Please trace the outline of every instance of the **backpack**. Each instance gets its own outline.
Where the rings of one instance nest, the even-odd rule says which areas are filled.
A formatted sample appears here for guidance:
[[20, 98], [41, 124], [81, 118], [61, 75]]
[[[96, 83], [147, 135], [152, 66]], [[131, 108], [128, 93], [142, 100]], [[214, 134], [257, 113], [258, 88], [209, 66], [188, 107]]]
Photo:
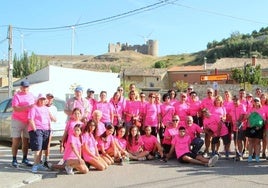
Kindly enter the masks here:
[[261, 115], [260, 114], [256, 112], [252, 112], [249, 116], [249, 125], [252, 129], [254, 127], [259, 128], [263, 127], [264, 123], [264, 120], [263, 120]]

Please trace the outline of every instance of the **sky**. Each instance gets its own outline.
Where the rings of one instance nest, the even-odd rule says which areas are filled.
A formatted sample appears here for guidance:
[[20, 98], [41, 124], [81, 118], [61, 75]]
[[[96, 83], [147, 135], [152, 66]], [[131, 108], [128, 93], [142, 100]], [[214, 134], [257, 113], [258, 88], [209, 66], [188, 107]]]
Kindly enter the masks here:
[[262, 0], [255, 1], [249, 0], [226, 0], [222, 1], [210, 0], [100, 0], [77, 0], [73, 1], [51, 0], [42, 1], [26, 0], [11, 0], [7, 1], [1, 1], [0, 10], [0, 59], [8, 59], [8, 29], [10, 24], [12, 27], [12, 53], [19, 56], [25, 52], [29, 54], [34, 53], [40, 55], [77, 55], [82, 54], [95, 56], [108, 53], [108, 43], [128, 43], [129, 45], [144, 44], [147, 39], [158, 40], [158, 56], [172, 55], [197, 52], [206, 49], [208, 42], [217, 41], [230, 37], [232, 33], [237, 32], [244, 34], [250, 34], [255, 30], [257, 31], [268, 26], [268, 0]]

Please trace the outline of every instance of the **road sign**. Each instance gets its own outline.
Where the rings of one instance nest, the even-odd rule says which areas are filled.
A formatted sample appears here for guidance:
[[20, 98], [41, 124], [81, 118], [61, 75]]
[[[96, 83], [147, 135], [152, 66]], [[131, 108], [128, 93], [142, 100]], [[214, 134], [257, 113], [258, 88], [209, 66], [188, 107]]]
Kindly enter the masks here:
[[216, 75], [201, 75], [200, 77], [200, 81], [217, 81], [228, 80], [228, 74], [218, 74]]

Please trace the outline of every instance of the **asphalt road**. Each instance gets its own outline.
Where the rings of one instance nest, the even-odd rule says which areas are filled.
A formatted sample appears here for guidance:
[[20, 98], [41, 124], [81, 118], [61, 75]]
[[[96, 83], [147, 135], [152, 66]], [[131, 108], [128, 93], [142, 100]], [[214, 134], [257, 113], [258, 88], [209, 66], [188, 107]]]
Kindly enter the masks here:
[[[30, 188], [45, 187], [92, 187], [96, 188], [101, 187], [149, 187], [157, 188], [186, 187], [197, 187], [202, 188], [213, 187], [241, 187], [245, 188], [250, 187], [268, 187], [268, 161], [262, 159], [260, 163], [253, 162], [249, 163], [245, 160], [240, 162], [236, 162], [232, 159], [227, 160], [221, 157], [216, 166], [211, 168], [189, 164], [180, 164], [175, 160], [171, 160], [166, 163], [157, 160], [151, 161], [126, 162], [123, 166], [113, 165], [109, 167], [106, 171], [96, 171], [91, 169], [89, 173], [84, 175], [78, 174], [73, 175], [68, 175], [63, 171], [49, 171], [37, 174], [32, 174], [29, 167], [22, 166], [18, 170], [10, 166], [10, 147], [7, 145], [0, 145], [0, 183], [1, 187], [25, 187]], [[58, 153], [58, 145], [52, 147], [51, 161], [56, 163], [61, 158], [61, 154]], [[30, 152], [29, 158], [32, 159], [32, 153]]]

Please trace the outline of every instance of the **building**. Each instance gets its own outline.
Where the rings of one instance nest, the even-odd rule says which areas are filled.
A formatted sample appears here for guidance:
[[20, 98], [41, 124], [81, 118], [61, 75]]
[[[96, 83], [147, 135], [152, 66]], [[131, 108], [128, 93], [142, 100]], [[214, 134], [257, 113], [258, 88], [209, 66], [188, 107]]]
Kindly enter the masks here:
[[[65, 100], [73, 95], [75, 87], [79, 85], [84, 88], [84, 95], [86, 98], [86, 91], [89, 87], [95, 91], [96, 97], [103, 90], [107, 91], [107, 97], [110, 98], [116, 90], [120, 83], [120, 79], [117, 73], [103, 72], [98, 72], [76, 69], [59, 67], [50, 65], [45, 68], [38, 71], [26, 77], [13, 83], [14, 91], [15, 91], [19, 88], [21, 80], [27, 80], [31, 83], [30, 90], [36, 97], [40, 93], [52, 93], [56, 97]], [[2, 91], [5, 90], [5, 94], [1, 92], [0, 101], [8, 96], [7, 88], [2, 88]]]

